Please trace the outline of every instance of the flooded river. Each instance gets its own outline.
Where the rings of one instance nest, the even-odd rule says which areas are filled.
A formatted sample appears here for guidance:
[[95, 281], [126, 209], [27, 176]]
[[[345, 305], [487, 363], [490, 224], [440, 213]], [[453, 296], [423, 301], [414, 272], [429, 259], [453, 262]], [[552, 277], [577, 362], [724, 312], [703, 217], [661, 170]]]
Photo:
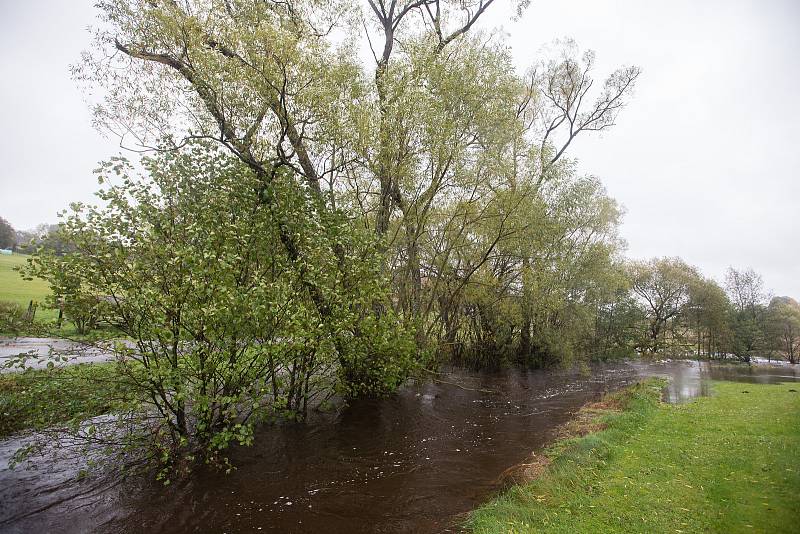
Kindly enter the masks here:
[[[631, 363], [593, 366], [588, 373], [509, 370], [492, 374], [453, 370], [441, 376], [441, 380], [410, 384], [389, 399], [357, 402], [335, 414], [319, 415], [307, 424], [280, 425], [263, 429], [252, 447], [232, 450], [231, 458], [237, 469], [229, 474], [203, 469], [184, 483], [163, 489], [151, 480], [93, 477], [74, 481], [78, 464], [65, 460], [31, 470], [0, 470], [0, 532], [189, 532], [242, 533], [246, 532], [341, 533], [455, 532], [464, 515], [500, 489], [502, 472], [544, 446], [552, 437], [555, 427], [569, 419], [581, 405], [646, 376], [661, 375], [673, 379], [663, 397], [676, 403], [707, 392], [707, 378], [768, 382], [793, 381], [799, 378], [797, 366], [730, 366], [691, 362]], [[4, 466], [19, 441], [0, 442], [0, 465]]]

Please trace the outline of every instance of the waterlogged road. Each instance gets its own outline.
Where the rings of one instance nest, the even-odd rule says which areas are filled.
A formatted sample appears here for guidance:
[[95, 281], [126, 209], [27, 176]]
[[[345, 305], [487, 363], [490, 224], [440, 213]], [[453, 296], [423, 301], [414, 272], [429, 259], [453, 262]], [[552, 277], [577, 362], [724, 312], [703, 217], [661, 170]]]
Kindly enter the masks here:
[[[67, 358], [67, 364], [84, 363], [95, 363], [113, 360], [115, 358], [108, 349], [84, 343], [52, 338], [21, 337], [19, 338], [0, 338], [0, 372], [7, 372], [20, 371], [26, 368], [40, 369], [46, 367], [48, 362], [55, 356], [62, 356]], [[15, 358], [22, 354], [27, 357], [23, 368], [15, 366], [8, 368], [5, 364]]]
[[[72, 479], [81, 463], [66, 459], [32, 470], [0, 471], [0, 532], [219, 532], [344, 533], [455, 532], [464, 515], [503, 486], [502, 473], [548, 443], [558, 425], [569, 419], [582, 404], [648, 375], [670, 376], [673, 380], [664, 397], [674, 402], [704, 393], [706, 378], [731, 378], [764, 382], [796, 380], [799, 372], [793, 367], [720, 366], [687, 362], [664, 362], [655, 364], [629, 363], [593, 367], [587, 376], [575, 372], [513, 371], [491, 374], [455, 370], [442, 377], [443, 381], [411, 384], [387, 400], [358, 402], [336, 414], [321, 415], [307, 424], [285, 425], [262, 429], [253, 447], [233, 450], [231, 459], [238, 468], [229, 475], [211, 470], [202, 470], [185, 482], [164, 489], [148, 479], [120, 480], [113, 477], [91, 477], [77, 482]], [[0, 444], [0, 462], [4, 463], [20, 442]]]

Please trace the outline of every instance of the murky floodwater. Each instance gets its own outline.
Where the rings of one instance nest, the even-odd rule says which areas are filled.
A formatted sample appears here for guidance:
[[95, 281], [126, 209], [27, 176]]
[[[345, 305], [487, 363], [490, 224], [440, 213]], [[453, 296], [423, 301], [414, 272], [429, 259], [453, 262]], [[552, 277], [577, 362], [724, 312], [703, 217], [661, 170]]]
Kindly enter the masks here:
[[[502, 471], [524, 459], [549, 441], [555, 428], [568, 419], [583, 404], [645, 376], [664, 375], [673, 379], [663, 395], [674, 403], [706, 392], [706, 378], [773, 382], [797, 380], [797, 367], [727, 366], [680, 362], [645, 363], [634, 362], [592, 367], [590, 374], [512, 370], [491, 374], [455, 370], [441, 377], [443, 381], [411, 384], [387, 400], [357, 402], [337, 414], [319, 415], [310, 423], [263, 428], [253, 447], [233, 450], [232, 460], [238, 469], [229, 475], [202, 469], [186, 483], [165, 489], [148, 480], [118, 480], [110, 477], [73, 480], [79, 464], [65, 460], [33, 470], [0, 470], [0, 531], [9, 532], [323, 532], [327, 534], [370, 532], [454, 532], [464, 515], [500, 488]], [[4, 464], [19, 442], [0, 443], [0, 466]]]
[[0, 372], [12, 372], [24, 370], [15, 365], [10, 368], [5, 367], [8, 361], [15, 359], [24, 354], [28, 359], [25, 363], [24, 368], [42, 369], [47, 367], [50, 355], [56, 355], [68, 358], [69, 363], [93, 363], [113, 360], [113, 355], [110, 350], [97, 345], [53, 338], [37, 338], [27, 337], [11, 338], [1, 337], [0, 342]]

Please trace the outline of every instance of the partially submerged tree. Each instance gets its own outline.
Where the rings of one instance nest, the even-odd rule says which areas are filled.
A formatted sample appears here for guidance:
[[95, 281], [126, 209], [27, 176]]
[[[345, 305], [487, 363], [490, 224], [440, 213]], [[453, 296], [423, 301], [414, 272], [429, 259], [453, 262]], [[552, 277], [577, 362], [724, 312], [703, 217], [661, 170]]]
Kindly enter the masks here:
[[[487, 364], [515, 359], [529, 364], [552, 365], [587, 357], [599, 316], [619, 303], [624, 280], [617, 229], [621, 211], [597, 180], [578, 176], [566, 152], [578, 134], [611, 128], [640, 74], [636, 67], [620, 68], [599, 85], [593, 81], [594, 55], [562, 42], [556, 55], [521, 77], [515, 71], [508, 48], [496, 34], [475, 31], [478, 20], [495, 1], [370, 0], [364, 10], [347, 2], [287, 1], [102, 0], [97, 46], [76, 69], [77, 78], [103, 87], [104, 101], [96, 107], [98, 124], [120, 134], [124, 144], [161, 155], [143, 161], [150, 177], [135, 180], [121, 161], [103, 167], [123, 180], [100, 195], [107, 207], [80, 206], [57, 233], [76, 245], [62, 257], [44, 252], [32, 272], [48, 278], [72, 302], [102, 298], [121, 330], [136, 341], [121, 364], [138, 402], [125, 413], [153, 417], [154, 434], [170, 453], [195, 448], [212, 454], [234, 440], [248, 442], [253, 422], [270, 414], [303, 415], [311, 396], [334, 387], [348, 396], [379, 395], [393, 390], [431, 351], [442, 355], [485, 354]], [[362, 27], [376, 64], [364, 65], [357, 52]], [[622, 338], [614, 325], [607, 344], [616, 350]]]
[[[359, 278], [358, 291], [341, 295], [339, 269], [325, 261], [331, 257], [328, 240], [312, 231], [320, 225], [307, 208], [315, 199], [296, 186], [287, 169], [274, 173], [271, 192], [292, 200], [283, 206], [291, 212], [280, 214], [260, 200], [261, 184], [256, 174], [236, 159], [204, 145], [192, 144], [185, 150], [143, 160], [148, 176], [138, 179], [124, 160], [115, 160], [101, 167], [100, 179], [110, 185], [99, 194], [105, 206], [77, 205], [58, 231], [77, 247], [74, 252], [61, 256], [43, 250], [32, 263], [29, 273], [46, 279], [69, 300], [75, 297], [63, 281], [79, 279], [81, 294], [102, 296], [122, 333], [134, 344], [117, 344], [119, 379], [129, 394], [106, 424], [114, 429], [102, 434], [107, 439], [117, 439], [120, 428], [130, 435], [125, 443], [147, 442], [158, 447], [162, 461], [197, 451], [210, 459], [233, 442], [250, 443], [254, 423], [269, 416], [303, 418], [311, 402], [341, 386], [346, 393], [374, 394], [378, 384], [354, 383], [345, 374], [365, 354], [397, 355], [384, 358], [380, 370], [370, 375], [390, 391], [405, 377], [410, 360], [400, 332], [358, 314], [383, 290], [372, 251], [372, 236], [353, 234], [346, 225], [338, 227], [340, 243], [348, 248], [348, 272]], [[282, 230], [302, 237], [308, 260], [299, 273], [290, 254], [280, 246]], [[321, 321], [320, 313], [304, 284], [309, 278], [330, 305], [327, 321]], [[342, 362], [337, 346], [347, 344], [350, 361]], [[365, 333], [361, 341], [352, 339], [355, 328]], [[280, 229], [283, 220], [292, 220], [291, 228]]]
[[700, 277], [692, 283], [690, 301], [687, 311], [687, 323], [694, 331], [696, 342], [696, 353], [697, 357], [705, 356], [710, 357], [724, 357], [731, 345], [732, 337], [731, 320], [733, 316], [732, 305], [725, 292], [715, 280]]

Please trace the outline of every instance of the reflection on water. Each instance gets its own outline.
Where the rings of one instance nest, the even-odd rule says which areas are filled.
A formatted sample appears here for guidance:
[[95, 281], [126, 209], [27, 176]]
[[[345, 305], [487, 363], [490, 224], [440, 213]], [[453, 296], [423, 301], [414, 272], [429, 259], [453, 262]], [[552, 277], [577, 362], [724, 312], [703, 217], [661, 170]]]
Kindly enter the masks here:
[[[0, 471], [0, 532], [315, 532], [336, 533], [383, 532], [438, 532], [454, 530], [460, 515], [472, 509], [499, 488], [499, 474], [548, 442], [556, 426], [568, 420], [581, 405], [646, 376], [662, 375], [672, 378], [664, 398], [676, 402], [707, 393], [705, 379], [730, 379], [769, 382], [797, 379], [797, 368], [732, 366], [677, 361], [652, 363], [632, 362], [591, 367], [590, 373], [509, 370], [497, 373], [478, 373], [456, 369], [442, 376], [442, 381], [410, 384], [389, 399], [357, 402], [336, 414], [320, 415], [310, 424], [288, 424], [262, 429], [253, 447], [233, 450], [231, 457], [238, 469], [229, 475], [204, 469], [183, 483], [166, 489], [147, 479], [123, 480], [93, 478], [73, 481], [79, 465], [64, 460], [35, 470]], [[19, 442], [0, 442], [0, 462], [3, 466]]]
[[756, 365], [738, 364], [726, 364], [702, 361], [674, 361], [661, 363], [669, 365], [668, 377], [670, 381], [663, 391], [663, 401], [671, 403], [680, 403], [699, 396], [707, 396], [710, 391], [709, 380], [717, 380], [769, 384], [800, 380], [800, 369], [796, 366], [777, 364]]

